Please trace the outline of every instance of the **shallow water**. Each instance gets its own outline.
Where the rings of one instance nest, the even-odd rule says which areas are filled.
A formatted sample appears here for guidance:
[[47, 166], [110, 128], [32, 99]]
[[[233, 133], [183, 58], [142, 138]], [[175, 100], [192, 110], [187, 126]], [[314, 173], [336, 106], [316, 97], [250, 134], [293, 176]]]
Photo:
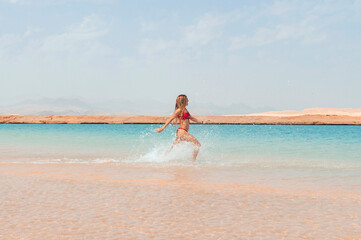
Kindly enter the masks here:
[[180, 144], [165, 158], [162, 153], [170, 147], [175, 136], [175, 128], [169, 127], [160, 135], [154, 132], [158, 125], [6, 125], [2, 124], [0, 130], [0, 239], [358, 239], [361, 234], [361, 130], [361, 126], [314, 126], [192, 125], [190, 132], [203, 144], [197, 162], [192, 162], [191, 157], [193, 146], [189, 144]]
[[[272, 125], [192, 125], [190, 132], [203, 144], [196, 164], [204, 165], [246, 167], [268, 168], [347, 169], [361, 170], [361, 126], [308, 126]], [[124, 162], [135, 163], [188, 164], [192, 153], [192, 146], [188, 144], [180, 144], [166, 158], [162, 155], [171, 145], [175, 137], [175, 127], [169, 127], [163, 132], [159, 134], [153, 131], [160, 125], [131, 124], [127, 125], [82, 125], [62, 124], [46, 125], [38, 124], [32, 125], [26, 124], [7, 125], [3, 123], [0, 127], [0, 150], [1, 162], [29, 162], [46, 163], [53, 162], [96, 163], [109, 162], [120, 163]]]
[[[219, 170], [221, 176], [226, 176], [229, 168], [236, 170], [235, 178], [245, 171], [252, 172], [245, 181], [251, 177], [257, 178], [268, 177], [264, 184], [273, 184], [282, 185], [281, 179], [288, 179], [288, 184], [294, 179], [293, 186], [303, 185], [310, 179], [317, 178], [319, 183], [347, 187], [361, 184], [361, 126], [305, 126], [283, 125], [191, 125], [190, 133], [194, 135], [202, 144], [201, 150], [196, 162], [192, 162], [192, 153], [194, 146], [189, 143], [178, 144], [165, 158], [164, 153], [171, 146], [175, 136], [175, 127], [170, 126], [160, 134], [153, 131], [161, 125], [132, 124], [126, 125], [110, 125], [96, 124], [92, 125], [66, 124], [16, 124], [12, 125], [2, 124], [0, 128], [0, 163], [67, 164], [109, 164], [127, 166], [150, 167], [164, 168], [175, 166], [189, 166], [199, 168], [209, 167]], [[311, 180], [309, 186], [313, 185]]]
[[352, 189], [333, 187], [322, 188], [317, 178], [303, 179], [312, 182], [312, 187], [305, 185], [301, 188], [296, 188], [291, 184], [301, 179], [279, 179], [285, 182], [283, 186], [266, 186], [270, 175], [266, 172], [263, 177], [254, 175], [253, 171], [241, 171], [230, 168], [221, 170], [207, 167], [202, 168], [173, 166], [165, 168], [122, 165], [93, 164], [0, 164], [0, 178], [1, 182], [0, 195], [0, 239], [228, 239], [359, 239], [361, 232], [361, 212], [359, 207], [361, 203], [361, 195]]

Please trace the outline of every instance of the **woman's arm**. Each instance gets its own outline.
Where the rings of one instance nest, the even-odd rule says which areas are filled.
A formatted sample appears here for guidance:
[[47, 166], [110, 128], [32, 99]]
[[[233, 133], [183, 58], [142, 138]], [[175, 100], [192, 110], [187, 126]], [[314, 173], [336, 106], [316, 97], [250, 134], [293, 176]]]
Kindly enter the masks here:
[[167, 124], [168, 126], [170, 122], [180, 114], [181, 109], [177, 109], [173, 114], [166, 122], [161, 128], [155, 129], [156, 130], [154, 131], [159, 133], [163, 131], [167, 126]]
[[192, 116], [191, 115], [190, 120], [191, 120], [197, 123], [201, 124], [205, 124], [206, 122], [205, 121], [201, 121], [197, 119]]

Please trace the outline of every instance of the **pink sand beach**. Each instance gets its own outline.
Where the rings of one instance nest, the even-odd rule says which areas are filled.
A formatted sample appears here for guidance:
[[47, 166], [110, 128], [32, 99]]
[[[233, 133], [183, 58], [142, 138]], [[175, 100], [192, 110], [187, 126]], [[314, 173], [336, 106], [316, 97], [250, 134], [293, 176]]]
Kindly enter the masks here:
[[[167, 167], [129, 166], [106, 164], [97, 165], [77, 164], [49, 164], [1, 163], [0, 168], [0, 179], [1, 183], [0, 196], [0, 239], [190, 239], [361, 239], [361, 196], [360, 185], [341, 187], [335, 182], [332, 187], [324, 182], [305, 178], [301, 181], [295, 177], [275, 177], [274, 173], [260, 172], [249, 170], [240, 173], [228, 168]], [[332, 182], [336, 179], [326, 179]]]

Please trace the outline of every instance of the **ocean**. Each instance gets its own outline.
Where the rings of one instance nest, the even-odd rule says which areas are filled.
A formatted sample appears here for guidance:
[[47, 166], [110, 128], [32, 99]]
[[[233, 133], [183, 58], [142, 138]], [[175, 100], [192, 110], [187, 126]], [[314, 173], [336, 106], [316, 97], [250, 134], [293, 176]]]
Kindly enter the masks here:
[[0, 239], [216, 239], [358, 239], [361, 234], [361, 126], [239, 125], [190, 125], [190, 131], [202, 144], [197, 160], [192, 162], [193, 145], [187, 143], [179, 144], [165, 157], [164, 153], [174, 142], [176, 127], [170, 126], [160, 134], [153, 131], [161, 125], [132, 124], [116, 125], [86, 124], [82, 125], [62, 124], [1, 124], [0, 132]]
[[117, 163], [167, 165], [228, 166], [243, 168], [275, 169], [279, 168], [302, 169], [316, 169], [361, 170], [361, 126], [287, 125], [191, 125], [189, 133], [196, 137], [202, 145], [197, 161], [194, 164], [191, 160], [192, 144], [180, 144], [165, 157], [163, 153], [171, 146], [175, 138], [176, 127], [168, 126], [161, 134], [153, 131], [162, 125], [134, 124], [114, 125], [102, 124], [0, 124], [0, 162], [49, 163], [86, 163], [90, 164], [105, 163]]

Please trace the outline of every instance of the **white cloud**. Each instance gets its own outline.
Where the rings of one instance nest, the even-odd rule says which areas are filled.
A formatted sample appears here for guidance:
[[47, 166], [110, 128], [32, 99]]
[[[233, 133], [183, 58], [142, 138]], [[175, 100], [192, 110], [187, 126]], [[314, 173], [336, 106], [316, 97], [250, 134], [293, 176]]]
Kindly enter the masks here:
[[29, 37], [37, 33], [41, 32], [41, 29], [39, 28], [28, 27], [26, 31], [23, 36], [25, 37]]
[[155, 30], [156, 28], [156, 24], [154, 22], [148, 21], [144, 21], [142, 22], [141, 23], [141, 32], [151, 32]]
[[40, 29], [36, 28], [27, 28], [26, 32], [22, 34], [13, 34], [7, 33], [0, 36], [0, 57], [2, 58], [6, 56], [11, 57], [12, 59], [18, 55], [23, 49], [24, 47], [27, 43], [28, 38], [32, 35], [40, 31]]
[[17, 44], [23, 42], [23, 38], [21, 35], [9, 34], [5, 34], [1, 36], [0, 37], [0, 59], [3, 58], [5, 58], [5, 56], [11, 56], [13, 51], [18, 51], [16, 48]]
[[104, 22], [101, 21], [97, 16], [93, 15], [94, 16], [88, 16], [83, 18], [82, 22], [74, 24], [69, 27], [67, 32], [72, 35], [77, 39], [83, 40], [96, 38], [102, 36], [103, 36], [109, 31], [105, 28], [104, 30]]
[[[349, 1], [287, 1], [279, 0], [265, 5], [261, 11], [257, 8], [250, 11], [249, 18], [244, 20], [249, 24], [240, 29], [246, 29], [243, 33], [230, 38], [231, 43], [229, 49], [234, 50], [255, 46], [263, 46], [278, 42], [290, 40], [295, 40], [305, 44], [318, 43], [323, 42], [336, 31], [339, 25], [349, 22], [359, 22], [361, 14], [361, 0]], [[248, 26], [252, 27], [256, 30], [249, 32]]]
[[149, 56], [164, 52], [172, 48], [172, 47], [176, 47], [176, 42], [172, 41], [168, 41], [160, 39], [155, 40], [146, 38], [142, 40], [138, 48], [138, 50], [141, 55], [145, 55]]
[[157, 39], [152, 39], [146, 38], [141, 41], [138, 49], [138, 53], [143, 56], [149, 57], [157, 57], [161, 56], [175, 61], [179, 61], [180, 59], [184, 59], [185, 55], [190, 54], [196, 57], [201, 55], [200, 47], [206, 45], [221, 35], [219, 28], [223, 25], [233, 17], [233, 13], [224, 15], [217, 15], [206, 13], [195, 22], [194, 24], [180, 28], [180, 32], [181, 36], [180, 39], [173, 40]]
[[289, 1], [275, 1], [273, 5], [271, 5], [269, 9], [265, 12], [265, 14], [280, 15], [286, 14], [295, 9], [296, 9], [297, 6], [296, 6]]
[[[79, 62], [96, 61], [110, 55], [115, 54], [115, 50], [103, 43], [102, 38], [108, 34], [109, 24], [103, 21], [96, 16], [88, 16], [83, 18], [81, 22], [73, 24], [66, 28], [62, 32], [55, 34], [43, 36], [43, 30], [36, 28], [28, 28], [24, 33], [18, 34], [5, 34], [0, 37], [0, 58], [4, 60], [8, 63], [22, 64], [31, 63], [57, 64], [61, 64], [65, 61], [71, 60], [75, 62]], [[42, 35], [35, 34], [41, 31]]]
[[4, 48], [8, 46], [16, 44], [22, 41], [22, 37], [19, 35], [9, 34], [5, 34], [0, 37], [0, 49]]
[[100, 48], [104, 48], [103, 50], [106, 50], [106, 47], [101, 44], [97, 39], [105, 36], [108, 32], [108, 25], [95, 16], [88, 16], [83, 19], [81, 23], [74, 24], [69, 27], [62, 33], [49, 36], [42, 40], [40, 49], [44, 52], [51, 52], [74, 53], [83, 53], [87, 54], [94, 50], [101, 50]]
[[303, 22], [304, 23], [293, 25], [279, 25], [275, 27], [271, 28], [259, 28], [251, 35], [246, 35], [246, 34], [236, 37], [231, 38], [231, 44], [229, 48], [231, 50], [235, 50], [248, 47], [257, 46], [262, 46], [270, 44], [281, 41], [293, 39], [298, 39], [305, 43], [316, 43], [324, 41], [326, 38], [326, 34], [318, 31], [313, 25]]
[[190, 47], [204, 45], [208, 44], [212, 40], [217, 37], [221, 35], [221, 31], [217, 31], [217, 27], [218, 27], [226, 23], [227, 17], [214, 15], [208, 13], [198, 20], [196, 24], [191, 25], [184, 28], [183, 34], [183, 40], [182, 40], [185, 45]]
[[79, 2], [86, 4], [92, 3], [97, 4], [102, 4], [110, 2], [112, 2], [115, 0], [6, 0], [6, 2], [8, 2], [11, 4], [30, 5], [45, 6], [56, 5], [60, 5], [66, 3], [72, 3], [76, 1]]
[[359, 11], [361, 8], [361, 0], [355, 0], [354, 4], [354, 8], [355, 6]]

